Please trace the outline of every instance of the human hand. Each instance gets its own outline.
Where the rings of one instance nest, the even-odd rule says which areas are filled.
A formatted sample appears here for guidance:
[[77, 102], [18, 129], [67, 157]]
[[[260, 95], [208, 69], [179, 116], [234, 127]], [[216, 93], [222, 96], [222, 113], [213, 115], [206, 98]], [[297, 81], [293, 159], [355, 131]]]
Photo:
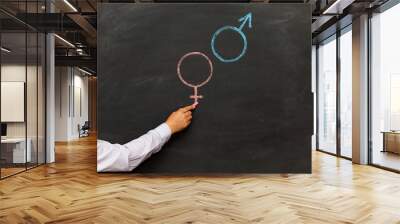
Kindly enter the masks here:
[[172, 134], [179, 132], [186, 128], [190, 125], [192, 118], [192, 113], [191, 111], [195, 109], [197, 105], [198, 104], [194, 104], [181, 108], [174, 112], [167, 118], [166, 123], [169, 127], [171, 130]]

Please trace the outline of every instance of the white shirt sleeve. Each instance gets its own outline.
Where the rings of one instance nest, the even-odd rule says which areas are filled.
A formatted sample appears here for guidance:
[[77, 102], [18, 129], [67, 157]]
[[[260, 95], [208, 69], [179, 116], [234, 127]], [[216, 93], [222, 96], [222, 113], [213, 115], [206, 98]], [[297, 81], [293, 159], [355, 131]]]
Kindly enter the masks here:
[[153, 154], [158, 152], [162, 147], [169, 139], [171, 135], [171, 131], [169, 127], [165, 122], [156, 128], [152, 130], [138, 138], [131, 141], [123, 145], [117, 144], [112, 144], [106, 141], [100, 140], [97, 141], [97, 172], [122, 172], [131, 171], [148, 158]]

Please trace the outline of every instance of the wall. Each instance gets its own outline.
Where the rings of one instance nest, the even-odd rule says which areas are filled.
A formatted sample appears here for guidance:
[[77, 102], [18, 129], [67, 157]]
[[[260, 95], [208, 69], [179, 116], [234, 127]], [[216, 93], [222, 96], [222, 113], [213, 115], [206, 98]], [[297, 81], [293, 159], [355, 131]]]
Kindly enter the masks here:
[[[1, 81], [18, 81], [25, 82], [25, 63], [24, 65], [12, 64], [14, 65], [8, 64], [10, 65], [5, 65], [1, 66]], [[19, 122], [16, 123], [12, 122], [14, 123], [7, 123], [7, 137], [25, 137], [25, 123]], [[33, 67], [28, 67], [28, 71], [29, 70]], [[1, 108], [2, 110], [6, 108]]]
[[56, 67], [55, 88], [55, 141], [67, 141], [79, 138], [78, 125], [83, 125], [85, 121], [88, 121], [88, 77], [86, 76], [76, 68], [68, 67]]
[[[8, 65], [3, 65], [1, 68], [1, 75], [2, 73], [1, 82], [14, 81], [18, 81], [27, 83], [27, 111], [28, 133], [28, 138], [30, 133], [36, 133], [36, 127], [37, 115], [36, 111], [37, 107], [37, 102], [36, 87], [37, 83], [36, 76], [36, 66], [27, 66], [27, 77], [28, 83], [25, 79], [26, 69], [25, 65], [10, 64]], [[21, 122], [13, 122], [7, 124], [7, 137], [25, 137], [25, 123]], [[39, 68], [39, 74], [41, 74], [41, 68]], [[39, 107], [41, 107], [43, 102], [41, 101]], [[6, 109], [5, 107], [1, 110]]]
[[[13, 81], [24, 82], [26, 85], [26, 122], [7, 122], [7, 138], [25, 138], [25, 134], [29, 140], [30, 138], [32, 157], [32, 162], [36, 162], [43, 163], [44, 161], [44, 140], [44, 98], [44, 88], [43, 70], [41, 66], [20, 64], [16, 63], [10, 63], [1, 65], [1, 82], [8, 82]], [[5, 110], [8, 108], [1, 108], [1, 110]], [[36, 156], [38, 152], [39, 156]]]
[[56, 67], [55, 72], [56, 73], [55, 78], [55, 141], [65, 141], [68, 139], [69, 127], [68, 121], [69, 113], [69, 87], [70, 81], [69, 68], [65, 67]]

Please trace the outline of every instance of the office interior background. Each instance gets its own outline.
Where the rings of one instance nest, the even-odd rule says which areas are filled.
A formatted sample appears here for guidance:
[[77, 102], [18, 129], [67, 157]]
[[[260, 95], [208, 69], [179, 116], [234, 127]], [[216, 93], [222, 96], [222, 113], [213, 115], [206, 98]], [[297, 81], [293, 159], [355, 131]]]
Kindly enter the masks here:
[[[79, 9], [89, 14], [86, 17], [77, 13], [77, 8], [67, 2], [59, 1], [10, 1], [6, 0], [0, 2], [1, 10], [1, 59], [1, 130], [2, 142], [0, 147], [1, 153], [1, 179], [43, 164], [54, 162], [54, 142], [78, 139], [83, 127], [90, 127], [93, 133], [96, 129], [95, 115], [96, 81], [96, 38], [96, 30], [90, 23], [95, 23], [96, 14], [95, 10], [96, 2], [90, 2], [78, 3]], [[74, 21], [80, 20], [92, 29], [90, 35]], [[53, 16], [45, 17], [53, 12]], [[53, 33], [50, 37], [49, 32]]]
[[[96, 132], [96, 15], [97, 1], [67, 1], [3, 0], [1, 4], [1, 87], [2, 91], [1, 118], [3, 139], [1, 146], [1, 178], [23, 171], [44, 163], [54, 161], [54, 141], [67, 141], [79, 138], [79, 131], [86, 122], [92, 132]], [[400, 33], [396, 25], [400, 19], [400, 6], [394, 1], [349, 1], [337, 4], [344, 13], [336, 14], [322, 11], [335, 1], [305, 1], [313, 5], [313, 75], [313, 86], [315, 114], [313, 145], [314, 149], [352, 160], [352, 110], [353, 34], [352, 19], [360, 14], [367, 17], [365, 22], [368, 30], [363, 33], [366, 37], [366, 49], [368, 80], [364, 83], [367, 93], [368, 109], [364, 127], [368, 133], [367, 139], [363, 139], [368, 149], [366, 156], [368, 164], [397, 171], [400, 170], [398, 134], [394, 132], [400, 130], [400, 71], [396, 55], [400, 48], [396, 40], [400, 37]], [[270, 1], [270, 3], [280, 3], [288, 1]]]
[[[137, 4], [153, 2], [136, 0], [129, 1], [69, 0], [1, 0], [0, 5], [0, 38], [1, 54], [0, 58], [1, 108], [0, 183], [2, 187], [14, 178], [22, 176], [29, 179], [30, 175], [35, 175], [36, 167], [51, 166], [60, 162], [64, 163], [75, 154], [82, 156], [81, 142], [95, 142], [96, 130], [96, 16], [98, 3], [130, 2]], [[400, 43], [400, 0], [257, 0], [232, 2], [252, 2], [258, 4], [295, 3], [311, 4], [312, 8], [312, 69], [312, 91], [314, 95], [314, 129], [312, 149], [316, 158], [326, 155], [336, 160], [318, 170], [335, 170], [343, 160], [375, 168], [367, 173], [400, 173], [400, 65], [399, 61]], [[90, 158], [95, 165], [95, 150], [93, 146]], [[364, 172], [352, 166], [345, 167], [353, 172]], [[340, 175], [330, 171], [330, 175]]]

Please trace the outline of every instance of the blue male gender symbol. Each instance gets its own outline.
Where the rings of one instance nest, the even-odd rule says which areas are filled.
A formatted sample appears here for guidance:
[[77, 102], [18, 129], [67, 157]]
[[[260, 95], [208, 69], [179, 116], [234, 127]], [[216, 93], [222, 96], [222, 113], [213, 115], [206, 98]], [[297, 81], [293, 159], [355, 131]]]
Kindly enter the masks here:
[[[242, 17], [238, 21], [242, 23], [241, 24], [239, 28], [232, 26], [226, 26], [222, 27], [215, 32], [212, 37], [211, 44], [212, 51], [215, 57], [216, 57], [222, 62], [228, 63], [237, 61], [246, 53], [247, 47], [247, 39], [245, 35], [242, 30], [246, 23], [250, 23], [248, 25], [250, 29], [252, 26], [252, 13], [249, 13]], [[225, 58], [219, 54], [215, 48], [215, 41], [219, 34], [227, 30], [231, 30], [235, 32], [239, 33], [243, 42], [243, 46], [242, 50], [239, 55], [233, 58]]]

